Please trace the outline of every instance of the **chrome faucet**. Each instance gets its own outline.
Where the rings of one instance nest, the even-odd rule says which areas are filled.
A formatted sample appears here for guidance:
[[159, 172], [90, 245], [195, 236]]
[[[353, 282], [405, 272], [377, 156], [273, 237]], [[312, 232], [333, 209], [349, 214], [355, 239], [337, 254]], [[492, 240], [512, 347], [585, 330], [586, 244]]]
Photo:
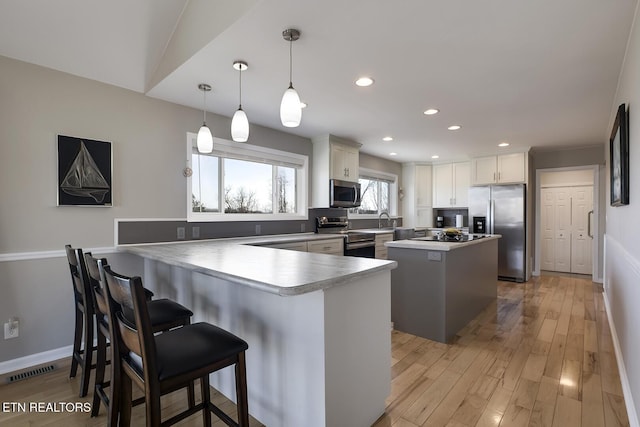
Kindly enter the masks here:
[[387, 227], [391, 225], [390, 224], [391, 219], [388, 213], [389, 212], [384, 211], [379, 214], [378, 227], [379, 229], [383, 228], [381, 226], [382, 215], [386, 215], [387, 219]]

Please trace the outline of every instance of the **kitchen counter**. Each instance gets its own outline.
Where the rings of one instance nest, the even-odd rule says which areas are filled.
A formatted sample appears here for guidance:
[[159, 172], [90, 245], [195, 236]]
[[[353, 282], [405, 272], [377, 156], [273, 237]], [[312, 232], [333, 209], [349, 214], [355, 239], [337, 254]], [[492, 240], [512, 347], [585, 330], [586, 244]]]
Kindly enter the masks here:
[[441, 342], [450, 342], [461, 329], [488, 305], [496, 300], [497, 292], [498, 235], [492, 235], [481, 239], [460, 243], [433, 241], [407, 240], [387, 242], [388, 258], [398, 262], [398, 266], [391, 274], [391, 315], [394, 327], [398, 330]]
[[[343, 425], [369, 427], [385, 412], [385, 401], [391, 390], [391, 340], [390, 336], [391, 308], [391, 271], [398, 264], [390, 261], [293, 251], [258, 246], [272, 243], [343, 238], [339, 236], [304, 234], [126, 246], [118, 248], [136, 258], [141, 257], [144, 265], [144, 284], [159, 297], [172, 298], [194, 311], [193, 322], [206, 321], [232, 332], [248, 342], [247, 361], [247, 377], [250, 414], [265, 425], [319, 427]], [[211, 385], [233, 401], [236, 393], [232, 371], [223, 370], [210, 375]]]
[[260, 247], [271, 243], [332, 239], [344, 237], [312, 234], [302, 236], [293, 236], [287, 235], [183, 242], [175, 243], [120, 246], [119, 250], [138, 255], [144, 258], [183, 268], [206, 275], [227, 280], [259, 290], [284, 296], [289, 296], [322, 290], [347, 283], [378, 272], [395, 268], [396, 262], [364, 258], [336, 256]]
[[390, 247], [411, 249], [435, 251], [451, 251], [461, 249], [470, 246], [480, 244], [484, 242], [501, 238], [501, 235], [485, 235], [485, 238], [475, 239], [470, 241], [460, 242], [437, 241], [421, 240], [417, 239], [409, 240], [403, 240], [388, 242], [384, 245]]

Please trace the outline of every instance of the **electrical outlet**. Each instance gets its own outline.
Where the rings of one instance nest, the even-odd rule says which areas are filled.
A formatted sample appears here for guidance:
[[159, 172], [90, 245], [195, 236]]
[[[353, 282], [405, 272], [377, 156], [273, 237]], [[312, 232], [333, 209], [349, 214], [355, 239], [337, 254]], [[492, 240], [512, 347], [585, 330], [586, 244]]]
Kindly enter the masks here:
[[260, 235], [261, 233], [261, 226], [260, 224], [256, 224], [255, 229], [255, 233], [256, 235]]
[[200, 237], [200, 228], [198, 227], [192, 227], [192, 238], [196, 239]]
[[181, 240], [185, 239], [185, 227], [177, 227], [177, 239], [181, 239]]
[[4, 324], [4, 339], [8, 339], [15, 338], [19, 336], [19, 323], [17, 319], [10, 319], [10, 321], [5, 323]]
[[306, 224], [304, 223], [299, 224], [301, 225], [300, 228], [300, 232], [304, 233], [306, 230]]

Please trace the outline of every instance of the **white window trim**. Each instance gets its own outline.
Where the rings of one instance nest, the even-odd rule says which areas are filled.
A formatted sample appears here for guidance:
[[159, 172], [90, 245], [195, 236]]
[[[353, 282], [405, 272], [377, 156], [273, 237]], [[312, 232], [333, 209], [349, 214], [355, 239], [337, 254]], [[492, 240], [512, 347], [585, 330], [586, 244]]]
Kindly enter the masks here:
[[[397, 217], [398, 207], [398, 176], [394, 174], [361, 167], [359, 169], [359, 178], [366, 177], [389, 181], [391, 182], [389, 191], [390, 203], [389, 215], [392, 217]], [[348, 217], [355, 219], [363, 219], [378, 218], [379, 214], [360, 214], [348, 212]]]
[[[192, 181], [191, 176], [187, 176], [187, 222], [216, 222], [239, 221], [269, 221], [292, 220], [308, 220], [308, 156], [278, 150], [244, 143], [239, 144], [228, 140], [214, 137], [214, 155], [243, 160], [268, 160], [268, 163], [279, 163], [290, 166], [296, 166], [297, 173], [296, 180], [297, 213], [247, 214], [216, 212], [192, 212]], [[186, 141], [186, 167], [193, 170], [191, 160], [193, 149], [196, 145], [197, 134], [188, 131]]]

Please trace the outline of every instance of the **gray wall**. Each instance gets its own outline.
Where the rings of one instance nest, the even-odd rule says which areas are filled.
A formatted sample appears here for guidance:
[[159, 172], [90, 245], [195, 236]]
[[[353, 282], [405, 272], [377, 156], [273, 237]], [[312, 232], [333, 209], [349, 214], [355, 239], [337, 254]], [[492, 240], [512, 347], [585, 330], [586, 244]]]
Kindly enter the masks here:
[[[618, 91], [612, 105], [608, 129], [603, 130], [603, 139], [608, 141], [619, 104], [625, 103], [629, 111], [630, 153], [629, 157], [630, 171], [630, 204], [622, 207], [609, 207], [610, 194], [609, 189], [609, 174], [605, 172], [606, 186], [606, 209], [605, 272], [604, 283], [609, 315], [613, 321], [614, 333], [614, 342], [620, 351], [622, 359], [621, 374], [623, 387], [630, 415], [630, 425], [638, 425], [637, 412], [640, 408], [640, 338], [637, 325], [640, 324], [640, 285], [640, 195], [640, 121], [640, 23], [640, 13], [637, 9], [618, 86]], [[607, 166], [605, 170], [609, 171], [608, 149], [604, 151], [607, 156]]]
[[[186, 131], [196, 132], [201, 124], [201, 111], [150, 98], [141, 94], [3, 57], [0, 58], [0, 222], [0, 324], [13, 315], [20, 318], [20, 337], [9, 340], [0, 340], [0, 362], [70, 345], [72, 340], [73, 312], [69, 273], [62, 255], [65, 243], [84, 248], [108, 248], [114, 245], [114, 218], [169, 218], [184, 219], [186, 215], [186, 184], [182, 172], [185, 165]], [[114, 206], [110, 208], [56, 207], [57, 169], [56, 158], [57, 134], [109, 141], [113, 143], [113, 170]], [[311, 140], [252, 124], [250, 143], [312, 156]], [[209, 114], [207, 121], [216, 136], [230, 140], [230, 118]], [[23, 261], [27, 252], [32, 259]]]

